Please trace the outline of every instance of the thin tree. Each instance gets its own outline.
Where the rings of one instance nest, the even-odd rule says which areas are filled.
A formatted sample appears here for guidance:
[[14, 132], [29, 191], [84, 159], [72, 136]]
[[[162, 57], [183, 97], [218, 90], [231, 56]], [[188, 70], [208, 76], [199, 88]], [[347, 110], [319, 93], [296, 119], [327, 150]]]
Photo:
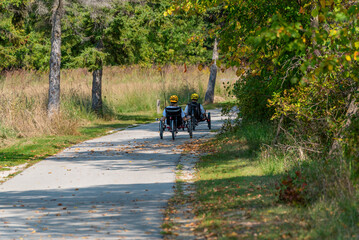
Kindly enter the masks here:
[[210, 68], [210, 75], [208, 83], [207, 90], [205, 96], [205, 101], [204, 101], [206, 104], [215, 102], [214, 101], [214, 93], [216, 80], [217, 74], [217, 67], [216, 62], [218, 58], [218, 42], [217, 38], [215, 38], [213, 50], [212, 60], [212, 64]]
[[[101, 115], [103, 114], [102, 109], [103, 104], [102, 101], [102, 85], [103, 65], [103, 61], [100, 57], [96, 59], [96, 65], [99, 67], [93, 71], [92, 93], [92, 110], [96, 112], [97, 114]], [[102, 39], [98, 42], [97, 47], [96, 47], [98, 51], [102, 51], [103, 47], [103, 43]]]
[[89, 25], [85, 25], [87, 29], [92, 29], [91, 35], [86, 37], [90, 40], [87, 44], [93, 45], [87, 48], [84, 52], [86, 62], [85, 66], [91, 71], [93, 76], [92, 87], [92, 110], [99, 115], [103, 114], [102, 88], [102, 84], [103, 68], [104, 62], [107, 55], [104, 51], [104, 37], [105, 31], [109, 24], [111, 18], [110, 17], [111, 13], [110, 12], [113, 6], [111, 4], [122, 1], [110, 0], [103, 0], [99, 1], [87, 0], [80, 0], [81, 3], [86, 6], [90, 12], [89, 17], [91, 21], [88, 21]]
[[54, 5], [52, 19], [52, 26], [51, 45], [50, 64], [49, 83], [49, 87], [48, 110], [48, 114], [51, 118], [54, 114], [58, 114], [60, 109], [60, 78], [61, 56], [61, 20], [63, 13], [63, 0], [55, 0]]

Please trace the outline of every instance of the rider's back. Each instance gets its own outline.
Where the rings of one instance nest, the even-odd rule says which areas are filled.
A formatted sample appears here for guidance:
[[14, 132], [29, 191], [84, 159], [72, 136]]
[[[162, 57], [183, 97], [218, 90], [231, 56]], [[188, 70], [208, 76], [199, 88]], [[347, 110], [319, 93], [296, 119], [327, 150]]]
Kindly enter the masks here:
[[199, 119], [201, 114], [200, 111], [200, 104], [197, 102], [192, 102], [188, 103], [188, 114], [191, 115], [195, 115], [193, 116], [197, 119]]

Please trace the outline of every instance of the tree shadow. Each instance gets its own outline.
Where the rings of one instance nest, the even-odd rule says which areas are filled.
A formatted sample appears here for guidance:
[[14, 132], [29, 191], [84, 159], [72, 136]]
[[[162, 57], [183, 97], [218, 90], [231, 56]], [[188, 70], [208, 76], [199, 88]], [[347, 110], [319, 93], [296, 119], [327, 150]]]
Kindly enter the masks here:
[[0, 235], [2, 239], [16, 239], [20, 238], [31, 239], [38, 239], [42, 237], [54, 239], [62, 238], [69, 239], [88, 237], [92, 239], [111, 239], [123, 237], [134, 239], [154, 239], [161, 238], [160, 227], [162, 216], [161, 210], [165, 208], [167, 200], [172, 194], [172, 182], [168, 183], [126, 184], [112, 184], [92, 186], [79, 188], [31, 190], [25, 191], [1, 191], [0, 200], [1, 216]]

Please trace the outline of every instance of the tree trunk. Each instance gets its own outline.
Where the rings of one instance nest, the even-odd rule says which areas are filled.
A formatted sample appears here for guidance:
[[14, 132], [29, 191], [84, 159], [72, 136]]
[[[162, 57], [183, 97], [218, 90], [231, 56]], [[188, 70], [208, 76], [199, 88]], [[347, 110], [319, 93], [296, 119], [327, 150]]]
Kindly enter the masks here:
[[[102, 101], [102, 81], [103, 67], [103, 63], [101, 59], [97, 59], [97, 65], [100, 67], [94, 71], [93, 74], [92, 93], [92, 108], [98, 115], [102, 115], [103, 114], [102, 109], [103, 104]], [[96, 48], [100, 50], [104, 47], [101, 39]]]
[[63, 0], [56, 0], [54, 3], [54, 12], [52, 18], [52, 25], [51, 48], [50, 63], [49, 84], [49, 88], [48, 111], [48, 116], [50, 117], [54, 115], [59, 113], [60, 107], [60, 78], [61, 56], [61, 19], [63, 12]]
[[101, 66], [101, 69], [95, 70], [93, 73], [92, 93], [92, 108], [97, 114], [102, 115], [102, 75], [103, 71]]
[[213, 103], [214, 101], [214, 92], [217, 74], [217, 68], [216, 61], [218, 58], [218, 50], [217, 48], [218, 42], [216, 37], [215, 39], [213, 51], [213, 56], [212, 58], [213, 62], [210, 68], [210, 75], [206, 93], [205, 96], [205, 103]]

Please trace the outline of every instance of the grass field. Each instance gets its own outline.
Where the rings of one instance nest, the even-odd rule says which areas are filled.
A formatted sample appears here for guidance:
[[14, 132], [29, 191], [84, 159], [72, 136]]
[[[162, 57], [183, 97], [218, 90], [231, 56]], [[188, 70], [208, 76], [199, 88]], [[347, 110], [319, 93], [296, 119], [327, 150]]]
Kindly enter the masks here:
[[[163, 106], [168, 103], [168, 99], [171, 94], [177, 94], [180, 99], [180, 104], [184, 104], [189, 101], [190, 93], [197, 92], [203, 97], [206, 90], [209, 74], [208, 67], [200, 71], [195, 67], [188, 67], [185, 73], [182, 66], [169, 66], [162, 69], [154, 68], [144, 68], [137, 66], [127, 67], [108, 67], [104, 68], [103, 85], [104, 117], [98, 117], [91, 109], [91, 98], [92, 74], [85, 69], [67, 70], [61, 70], [61, 113], [57, 118], [49, 121], [46, 110], [48, 94], [48, 73], [25, 71], [19, 71], [5, 72], [0, 76], [0, 171], [5, 170], [9, 167], [27, 162], [33, 162], [55, 153], [66, 147], [87, 139], [102, 135], [113, 128], [124, 127], [136, 123], [141, 123], [153, 121], [159, 116], [156, 112], [156, 103], [159, 98]], [[228, 72], [218, 72], [216, 91], [216, 98], [221, 100], [228, 99], [222, 83], [236, 80], [235, 72], [229, 68]]]

